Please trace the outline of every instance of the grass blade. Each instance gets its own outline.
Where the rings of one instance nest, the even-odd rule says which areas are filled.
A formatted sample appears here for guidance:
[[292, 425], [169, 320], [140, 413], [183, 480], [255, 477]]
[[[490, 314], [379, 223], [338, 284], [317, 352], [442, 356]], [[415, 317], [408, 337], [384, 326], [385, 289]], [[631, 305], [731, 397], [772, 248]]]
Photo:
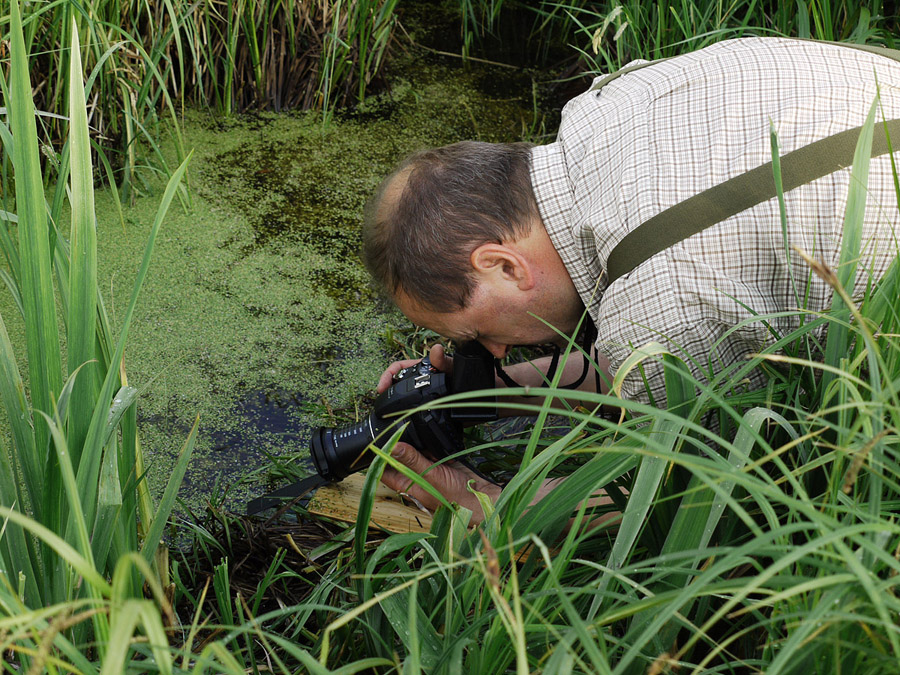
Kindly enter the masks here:
[[167, 484], [159, 505], [152, 521], [148, 527], [144, 543], [141, 550], [141, 554], [147, 562], [152, 564], [155, 559], [156, 550], [159, 545], [162, 533], [175, 502], [177, 492], [182, 480], [192, 453], [197, 434], [199, 423], [199, 416], [195, 422], [181, 452]]
[[87, 111], [82, 73], [81, 48], [77, 26], [73, 16], [71, 27], [69, 85], [71, 210], [69, 286], [67, 336], [68, 369], [71, 373], [84, 366], [75, 383], [67, 426], [67, 439], [74, 467], [78, 467], [98, 391], [97, 363], [91, 363], [95, 357], [97, 310], [97, 250], [91, 148], [88, 131]]
[[[31, 84], [28, 73], [28, 56], [25, 46], [18, 0], [13, 0], [10, 5], [10, 45], [12, 65], [10, 80], [10, 127], [17, 146], [14, 158], [17, 213], [19, 220], [19, 253], [21, 261], [21, 296], [24, 311], [31, 400], [33, 408], [49, 415], [53, 412], [54, 402], [62, 386], [62, 371], [56, 315], [56, 307], [50, 271], [51, 255], [41, 172]], [[35, 421], [34, 465], [42, 467], [42, 476], [29, 479], [44, 481], [43, 499], [33, 505], [36, 515], [52, 527], [60, 522], [59, 503], [53, 494], [60, 485], [54, 462], [48, 462], [49, 432], [45, 419], [38, 417]]]

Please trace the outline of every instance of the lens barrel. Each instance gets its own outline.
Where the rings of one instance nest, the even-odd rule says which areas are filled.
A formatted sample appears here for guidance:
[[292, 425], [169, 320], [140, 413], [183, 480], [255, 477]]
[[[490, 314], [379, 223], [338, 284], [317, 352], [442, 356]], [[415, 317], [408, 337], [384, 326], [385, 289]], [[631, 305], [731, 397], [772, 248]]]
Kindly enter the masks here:
[[320, 427], [313, 432], [310, 444], [311, 454], [317, 473], [324, 478], [331, 481], [340, 481], [350, 474], [363, 470], [371, 463], [373, 455], [365, 449], [387, 425], [386, 421], [378, 418], [373, 410], [362, 422], [340, 427]]

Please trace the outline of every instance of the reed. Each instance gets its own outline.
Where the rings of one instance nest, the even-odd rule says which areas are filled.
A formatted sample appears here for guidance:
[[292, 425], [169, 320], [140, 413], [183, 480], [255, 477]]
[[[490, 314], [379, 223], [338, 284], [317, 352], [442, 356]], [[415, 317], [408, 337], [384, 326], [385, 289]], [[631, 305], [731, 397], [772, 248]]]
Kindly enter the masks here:
[[[93, 142], [105, 148], [106, 155], [93, 157], [104, 164], [104, 176], [111, 184], [120, 186], [125, 197], [142, 184], [134, 181], [141, 162], [150, 162], [154, 169], [171, 176], [175, 169], [159, 150], [156, 140], [161, 115], [169, 119], [178, 164], [184, 160], [185, 152], [177, 121], [175, 102], [178, 92], [169, 85], [175, 82], [166, 53], [172, 36], [161, 23], [163, 11], [154, 12], [144, 3], [110, 0], [90, 3], [85, 6], [64, 2], [36, 5], [29, 3], [22, 19], [29, 60], [28, 69], [36, 93], [35, 106], [42, 111], [40, 137], [45, 155], [56, 149], [50, 165], [61, 161], [60, 149], [66, 130], [66, 121], [58, 112], [67, 109], [67, 81], [73, 55], [70, 47], [72, 31], [77, 29], [85, 38], [79, 49], [79, 58], [89, 73], [90, 96], [86, 102]], [[11, 26], [6, 2], [0, 25]]]
[[897, 27], [897, 16], [884, 8], [881, 2], [861, 3], [837, 2], [782, 4], [761, 3], [749, 0], [730, 3], [706, 2], [644, 3], [629, 1], [601, 6], [579, 2], [562, 6], [552, 3], [553, 11], [543, 10], [544, 15], [569, 24], [579, 36], [579, 50], [590, 71], [613, 72], [635, 58], [652, 60], [698, 49], [718, 41], [750, 35], [772, 35], [893, 46]]
[[[67, 2], [29, 5], [23, 22], [38, 110], [43, 111], [41, 136], [46, 148], [59, 147], [66, 121], [52, 112], [64, 109], [70, 56], [69, 43], [73, 25], [86, 37], [79, 54], [89, 73], [92, 96], [87, 100], [92, 138], [109, 156], [104, 177], [121, 188], [125, 197], [146, 183], [135, 175], [140, 167], [171, 176], [176, 168], [156, 144], [163, 125], [173, 137], [177, 165], [186, 157], [179, 125], [179, 111], [184, 104], [207, 105], [224, 115], [250, 110], [322, 109], [326, 111], [363, 100], [371, 83], [379, 76], [392, 41], [397, 0], [203, 0], [197, 3], [186, 0], [94, 0], [83, 6]], [[0, 15], [0, 27], [11, 25], [9, 15]]]
[[532, 53], [539, 57], [546, 57], [548, 44], [556, 43], [572, 45], [581, 56], [581, 69], [596, 72], [613, 72], [635, 58], [651, 60], [701, 48], [717, 41], [749, 34], [782, 35], [823, 40], [894, 45], [899, 24], [895, 6], [879, 1], [858, 3], [841, 0], [826, 2], [773, 3], [744, 0], [729, 3], [689, 1], [650, 3], [633, 0], [594, 2], [583, 0], [548, 0], [527, 4], [505, 2], [501, 0], [458, 0], [464, 57], [486, 43], [509, 12], [531, 10], [536, 16], [530, 34], [521, 36], [533, 46]]
[[392, 40], [399, 0], [335, 0], [325, 15], [327, 29], [324, 33], [320, 71], [316, 80], [316, 101], [327, 115], [337, 107], [364, 100], [368, 86], [381, 70], [384, 59]]
[[[10, 13], [11, 63], [9, 77], [0, 77], [9, 122], [0, 124], [0, 136], [15, 179], [15, 211], [3, 210], [0, 246], [8, 265], [0, 274], [22, 317], [0, 317], [0, 397], [11, 442], [0, 451], [0, 648], [3, 672], [44, 672], [121, 673], [149, 666], [154, 673], [245, 673], [245, 668], [221, 641], [210, 640], [194, 651], [200, 616], [182, 630], [172, 610], [167, 550], [159, 544], [191, 453], [197, 429], [193, 427], [158, 506], [154, 509], [147, 490], [136, 426], [136, 390], [128, 385], [122, 360], [130, 323], [159, 229], [186, 169], [187, 160], [175, 172], [165, 189], [118, 335], [112, 331], [97, 284], [96, 224], [85, 84], [82, 77], [77, 25], [72, 26], [65, 144], [53, 183], [66, 187], [45, 195], [23, 27], [18, 2], [14, 0]], [[24, 324], [28, 375], [23, 378], [5, 326], [10, 322]], [[267, 640], [251, 623], [237, 631], [249, 640]], [[64, 198], [68, 200], [70, 225], [62, 228]]]
[[[142, 579], [154, 584], [159, 596], [168, 571], [156, 560], [162, 532], [191, 451], [197, 427], [192, 431], [159, 506], [153, 510], [144, 480], [142, 459], [136, 428], [136, 390], [128, 385], [122, 360], [130, 322], [160, 226], [188, 164], [177, 168], [163, 196], [120, 330], [113, 332], [97, 284], [96, 224], [88, 117], [77, 21], [71, 21], [66, 138], [54, 183], [61, 187], [52, 196], [45, 194], [24, 30], [17, 0], [10, 7], [11, 64], [9, 78], [0, 76], [0, 87], [8, 104], [8, 124], [0, 124], [0, 139], [13, 167], [16, 212], [3, 211], [0, 246], [8, 265], [1, 275], [21, 317], [0, 317], [0, 395], [10, 442], [0, 450], [0, 553], [3, 621], [16, 628], [10, 648], [23, 668], [50, 659], [58, 649], [68, 656], [94, 641], [93, 654], [83, 654], [79, 662], [93, 657], [114, 659], [131, 640], [120, 640], [142, 627], [151, 636], [159, 635], [159, 612], [152, 621], [143, 604]], [[10, 321], [24, 325], [26, 374], [23, 378], [6, 329]], [[60, 633], [55, 649], [26, 647], [42, 632]], [[63, 194], [69, 203], [70, 225], [62, 228]]]

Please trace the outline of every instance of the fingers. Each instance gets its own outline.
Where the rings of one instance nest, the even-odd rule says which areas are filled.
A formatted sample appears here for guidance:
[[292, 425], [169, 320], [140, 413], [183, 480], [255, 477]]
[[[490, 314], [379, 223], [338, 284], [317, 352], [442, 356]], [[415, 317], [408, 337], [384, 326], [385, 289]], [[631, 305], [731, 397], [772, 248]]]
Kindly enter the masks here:
[[[414, 485], [413, 481], [399, 471], [391, 467], [386, 467], [381, 479], [384, 484], [397, 492], [409, 494], [422, 503], [429, 509], [434, 510], [438, 505], [437, 501], [428, 493]], [[396, 460], [413, 471], [421, 475], [434, 464], [409, 444], [398, 442], [394, 448], [391, 454]]]
[[394, 377], [404, 368], [411, 366], [419, 362], [418, 358], [411, 360], [405, 360], [392, 363], [384, 372], [380, 378], [376, 389], [378, 393], [381, 393], [388, 389], [392, 382]]
[[437, 370], [448, 373], [452, 373], [453, 360], [451, 357], [447, 356], [443, 345], [441, 344], [434, 344], [429, 351], [429, 356], [432, 364]]
[[[391, 455], [402, 464], [419, 474], [449, 502], [459, 504], [472, 512], [471, 525], [482, 522], [484, 515], [481, 504], [469, 488], [470, 481], [474, 482], [474, 489], [487, 495], [492, 502], [496, 502], [501, 492], [500, 486], [477, 477], [477, 475], [455, 463], [447, 463], [436, 465], [410, 445], [398, 442]], [[389, 487], [401, 493], [406, 493], [432, 512], [442, 503], [429, 493], [414, 484], [412, 480], [395, 469], [388, 467], [383, 472], [382, 481]]]
[[[388, 367], [381, 376], [377, 385], [376, 390], [379, 394], [388, 389], [392, 383], [394, 377], [403, 369], [414, 365], [418, 363], [421, 359], [410, 359], [394, 362]], [[452, 372], [452, 358], [446, 355], [443, 345], [439, 344], [434, 344], [429, 351], [429, 356], [432, 364], [437, 370], [448, 373]]]

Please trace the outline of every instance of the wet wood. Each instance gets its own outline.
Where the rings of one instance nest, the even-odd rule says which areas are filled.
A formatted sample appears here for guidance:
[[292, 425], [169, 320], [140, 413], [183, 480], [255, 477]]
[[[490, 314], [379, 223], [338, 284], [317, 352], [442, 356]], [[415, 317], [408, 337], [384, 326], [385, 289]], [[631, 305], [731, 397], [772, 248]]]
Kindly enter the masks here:
[[[423, 511], [386, 486], [379, 484], [375, 496], [370, 526], [377, 527], [393, 533], [414, 532], [426, 532], [430, 530], [432, 518], [430, 514]], [[366, 476], [360, 472], [349, 476], [339, 483], [330, 484], [319, 488], [310, 500], [307, 508], [310, 513], [345, 522], [356, 522], [359, 505]]]

